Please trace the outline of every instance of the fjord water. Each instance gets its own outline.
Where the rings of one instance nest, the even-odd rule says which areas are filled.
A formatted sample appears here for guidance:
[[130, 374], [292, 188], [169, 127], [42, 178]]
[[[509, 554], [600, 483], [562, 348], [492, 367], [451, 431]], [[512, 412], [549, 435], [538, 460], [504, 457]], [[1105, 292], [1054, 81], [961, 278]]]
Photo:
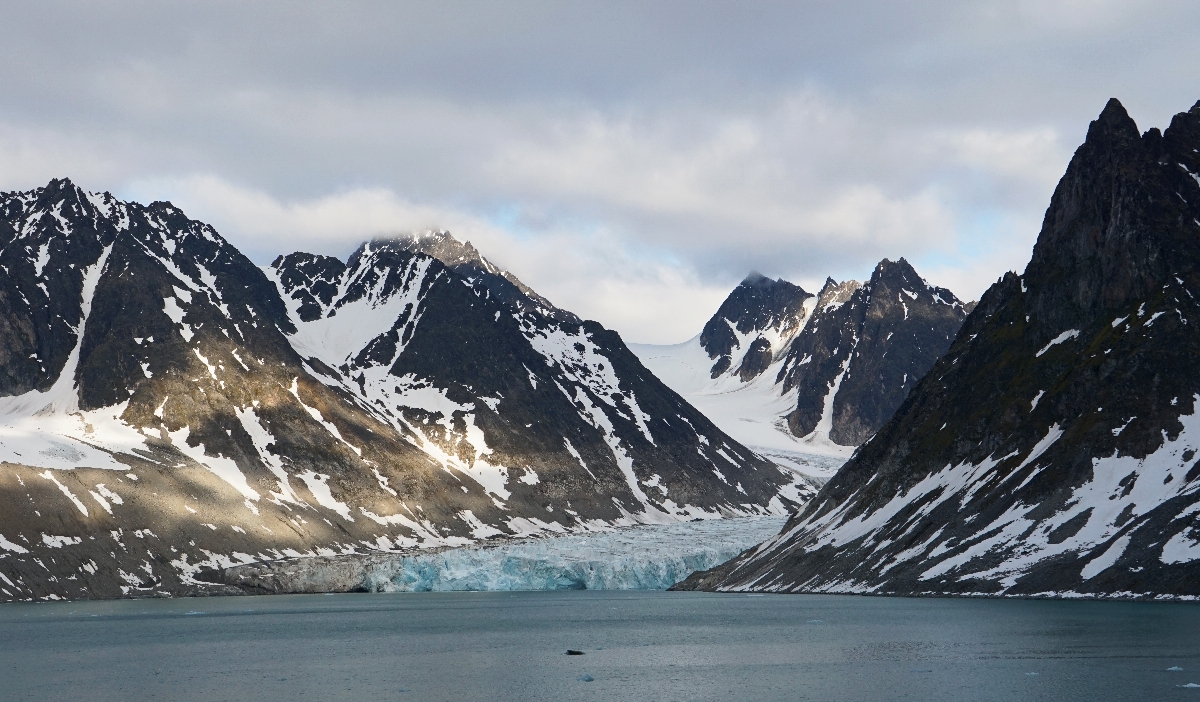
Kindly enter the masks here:
[[413, 700], [1200, 700], [1200, 689], [1184, 687], [1200, 681], [1200, 605], [1168, 603], [872, 598], [867, 597], [598, 591], [360, 594], [22, 604], [0, 605], [0, 699]]

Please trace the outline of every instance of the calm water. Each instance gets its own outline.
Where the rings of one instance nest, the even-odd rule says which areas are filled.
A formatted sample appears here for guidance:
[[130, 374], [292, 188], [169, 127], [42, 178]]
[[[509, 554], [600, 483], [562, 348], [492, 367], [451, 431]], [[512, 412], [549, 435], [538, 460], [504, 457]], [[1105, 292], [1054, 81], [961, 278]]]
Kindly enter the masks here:
[[[1179, 686], [1200, 681], [1200, 606], [1179, 604], [906, 599], [817, 596], [759, 596], [653, 592], [569, 591], [563, 592], [305, 596], [0, 605], [0, 699], [80, 700], [172, 699], [255, 700], [1200, 700], [1200, 689]], [[563, 655], [568, 647], [585, 651], [581, 657]]]

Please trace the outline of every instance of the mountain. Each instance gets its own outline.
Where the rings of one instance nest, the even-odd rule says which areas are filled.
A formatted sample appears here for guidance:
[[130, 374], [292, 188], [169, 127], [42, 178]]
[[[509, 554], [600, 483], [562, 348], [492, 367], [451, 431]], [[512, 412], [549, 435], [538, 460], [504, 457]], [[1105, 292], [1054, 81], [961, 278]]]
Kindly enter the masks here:
[[[766, 371], [779, 353], [803, 327], [811, 313], [812, 305], [804, 305], [814, 297], [799, 287], [781, 279], [771, 280], [755, 272], [734, 289], [703, 328], [698, 339], [700, 346], [714, 362], [708, 377], [714, 380], [727, 373], [746, 383]], [[734, 353], [740, 351], [737, 367], [733, 367]]]
[[812, 458], [798, 455], [817, 453], [844, 459], [886, 421], [925, 372], [947, 350], [968, 310], [950, 291], [927, 284], [904, 258], [895, 262], [881, 261], [866, 284], [828, 279], [816, 297], [791, 283], [752, 274], [731, 292], [697, 338], [676, 346], [634, 345], [630, 347], [653, 372], [709, 416], [731, 436], [778, 461], [812, 473]]
[[33, 191], [0, 195], [0, 508], [0, 593], [5, 599], [106, 597], [228, 592], [222, 572], [234, 565], [308, 556], [368, 553], [464, 544], [486, 538], [590, 530], [610, 525], [787, 512], [814, 490], [731, 439], [645, 369], [614, 332], [560, 310], [447, 234], [368, 242], [346, 260], [296, 252], [261, 270], [211, 228], [164, 202], [145, 206], [83, 191], [65, 179]]
[[1089, 129], [1054, 193], [1025, 273], [1008, 273], [986, 292], [942, 360], [914, 388], [895, 415], [774, 538], [715, 570], [691, 578], [683, 587], [782, 591], [1192, 598], [1200, 596], [1200, 427], [1196, 404], [1200, 396], [1200, 146], [1200, 103], [1174, 118], [1165, 133], [1153, 128], [1142, 135], [1119, 102], [1112, 99]]
[[581, 320], [572, 313], [558, 308], [520, 281], [516, 276], [486, 260], [470, 242], [459, 242], [447, 231], [431, 231], [418, 235], [387, 240], [385, 245], [401, 250], [424, 254], [436, 259], [451, 270], [474, 283], [480, 282], [503, 303], [522, 310], [533, 309], [544, 316], [578, 324]]

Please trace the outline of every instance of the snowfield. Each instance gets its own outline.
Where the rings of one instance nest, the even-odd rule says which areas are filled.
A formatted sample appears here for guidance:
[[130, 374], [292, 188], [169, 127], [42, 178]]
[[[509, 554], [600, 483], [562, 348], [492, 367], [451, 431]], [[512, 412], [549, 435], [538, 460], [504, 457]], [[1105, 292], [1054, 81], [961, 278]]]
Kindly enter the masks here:
[[[704, 414], [724, 432], [742, 444], [780, 464], [809, 476], [828, 479], [852, 454], [856, 447], [839, 445], [828, 440], [828, 426], [823, 426], [805, 438], [791, 435], [786, 423], [786, 415], [796, 408], [797, 389], [783, 393], [775, 380], [787, 357], [781, 350], [768, 370], [746, 383], [735, 375], [723, 374], [716, 379], [709, 379], [709, 369], [713, 363], [696, 338], [677, 345], [627, 344], [630, 348], [656, 376]], [[796, 456], [819, 457], [816, 461], [795, 460]]]

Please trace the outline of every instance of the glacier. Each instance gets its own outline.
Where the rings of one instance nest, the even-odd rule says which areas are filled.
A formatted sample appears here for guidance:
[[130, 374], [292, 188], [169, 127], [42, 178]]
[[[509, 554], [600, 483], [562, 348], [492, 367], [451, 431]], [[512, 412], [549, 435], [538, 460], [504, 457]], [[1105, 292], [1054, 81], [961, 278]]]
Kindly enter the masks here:
[[785, 522], [785, 516], [758, 516], [615, 528], [584, 534], [510, 540], [499, 544], [446, 549], [437, 552], [293, 559], [285, 564], [252, 564], [230, 569], [231, 579], [262, 593], [360, 591], [387, 593], [470, 591], [577, 590], [663, 590], [697, 571], [709, 569], [778, 534]]

